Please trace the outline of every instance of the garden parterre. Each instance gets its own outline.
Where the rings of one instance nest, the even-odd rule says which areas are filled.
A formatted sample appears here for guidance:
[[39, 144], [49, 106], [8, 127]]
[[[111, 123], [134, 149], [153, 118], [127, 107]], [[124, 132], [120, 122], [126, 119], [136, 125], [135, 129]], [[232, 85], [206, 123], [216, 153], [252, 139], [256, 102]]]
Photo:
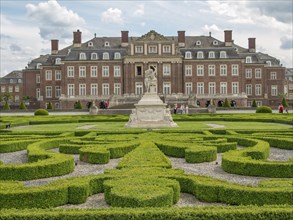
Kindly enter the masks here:
[[[268, 161], [270, 147], [293, 150], [292, 129], [276, 130], [239, 130], [217, 129], [200, 130], [194, 129], [167, 129], [150, 131], [141, 129], [133, 129], [122, 131], [94, 131], [90, 130], [66, 131], [64, 128], [53, 132], [28, 132], [16, 130], [12, 131], [3, 130], [0, 134], [1, 138], [0, 151], [5, 152], [27, 149], [28, 163], [15, 165], [1, 163], [0, 168], [0, 205], [2, 213], [0, 219], [82, 219], [83, 214], [94, 220], [95, 215], [102, 219], [174, 219], [195, 218], [199, 216], [203, 219], [209, 219], [216, 215], [219, 219], [227, 219], [229, 215], [242, 220], [246, 212], [246, 219], [268, 219], [272, 216], [283, 219], [289, 219], [293, 217], [292, 207], [293, 189], [292, 183], [293, 173], [293, 162], [292, 158], [287, 161]], [[206, 176], [187, 174], [182, 170], [172, 168], [172, 163], [168, 157], [184, 158], [187, 163], [191, 164], [215, 161], [218, 153], [222, 153], [222, 159], [221, 163], [223, 170], [230, 173], [251, 176], [260, 176], [272, 178], [260, 182], [258, 186], [242, 185]], [[121, 158], [116, 169], [106, 170], [103, 174], [78, 177], [62, 178], [44, 185], [29, 187], [24, 185], [24, 181], [65, 175], [74, 171], [75, 167], [74, 159], [71, 154], [79, 154], [80, 161], [96, 164], [107, 164], [111, 158]], [[106, 202], [113, 207], [118, 207], [105, 210], [85, 210], [76, 215], [76, 210], [51, 209], [66, 204], [80, 204], [85, 202], [89, 196], [98, 193], [104, 193]], [[188, 193], [200, 200], [209, 203], [222, 203], [228, 205], [224, 207], [194, 208], [176, 208], [172, 206], [178, 202], [181, 193]], [[57, 148], [62, 154], [49, 150]], [[41, 123], [46, 125], [46, 119], [42, 118]], [[30, 213], [30, 208], [39, 208]], [[182, 116], [182, 120], [186, 120], [186, 116]], [[102, 121], [107, 121], [105, 115]], [[276, 122], [273, 118], [269, 122]], [[52, 123], [50, 118], [47, 123]], [[13, 210], [18, 209], [17, 214]], [[259, 121], [265, 120], [260, 117]], [[59, 117], [58, 122], [62, 121]]]

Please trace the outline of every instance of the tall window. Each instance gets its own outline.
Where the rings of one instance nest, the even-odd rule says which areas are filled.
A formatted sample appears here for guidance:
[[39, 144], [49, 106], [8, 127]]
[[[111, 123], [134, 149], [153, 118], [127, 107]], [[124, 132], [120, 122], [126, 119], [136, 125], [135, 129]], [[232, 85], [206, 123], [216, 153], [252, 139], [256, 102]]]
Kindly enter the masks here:
[[97, 66], [91, 66], [91, 77], [97, 77], [98, 70]]
[[79, 59], [82, 60], [86, 60], [86, 54], [82, 52], [82, 53], [79, 54]]
[[171, 53], [171, 46], [169, 45], [163, 45], [163, 53]]
[[117, 95], [121, 95], [121, 84], [119, 83], [114, 83], [114, 94]]
[[79, 95], [81, 96], [85, 96], [86, 94], [86, 84], [79, 84]]
[[96, 84], [91, 84], [91, 95], [94, 96], [98, 95], [98, 85]]
[[135, 94], [138, 95], [142, 95], [143, 93], [143, 83], [139, 82], [136, 82], [135, 87]]
[[263, 85], [259, 84], [255, 84], [255, 95], [257, 96], [261, 96], [262, 92], [261, 89], [262, 87], [261, 86]]
[[103, 83], [102, 86], [102, 95], [106, 96], [109, 95], [109, 84], [107, 83]]
[[46, 86], [46, 98], [52, 98], [52, 86]]
[[67, 77], [74, 77], [74, 66], [68, 66], [67, 69]]
[[143, 46], [135, 46], [135, 53], [137, 53], [142, 54], [143, 52]]
[[197, 65], [197, 76], [204, 76], [204, 66], [202, 65]]
[[36, 83], [40, 83], [40, 74], [36, 74]]
[[169, 82], [163, 82], [163, 94], [164, 94], [166, 95], [171, 94], [171, 83]]
[[185, 94], [188, 95], [192, 94], [192, 83], [190, 82], [186, 82], [185, 85]]
[[256, 68], [258, 69], [255, 69], [255, 78], [261, 78], [261, 73], [262, 73], [260, 68]]
[[211, 59], [215, 58], [215, 52], [214, 51], [210, 51], [209, 54], [209, 58]]
[[61, 70], [56, 70], [55, 73], [55, 80], [61, 80], [62, 76], [61, 74]]
[[216, 94], [216, 83], [214, 82], [209, 82], [209, 94], [212, 95]]
[[120, 52], [115, 52], [114, 55], [114, 59], [121, 59], [121, 55]]
[[204, 57], [204, 55], [202, 51], [198, 51], [197, 54], [197, 58], [199, 59], [203, 59]]
[[220, 51], [220, 58], [227, 58], [226, 53], [226, 51]]
[[114, 66], [114, 77], [120, 77], [121, 75], [121, 70], [120, 66]]
[[68, 92], [68, 96], [75, 96], [75, 89], [74, 84], [68, 84], [67, 86]]
[[97, 60], [98, 58], [98, 57], [97, 53], [91, 53], [91, 60]]
[[215, 76], [215, 65], [209, 65], [208, 68], [208, 72], [209, 76]]
[[278, 94], [278, 89], [277, 85], [272, 85], [271, 88], [271, 95], [273, 96], [277, 96]]
[[246, 56], [246, 63], [252, 63], [252, 57], [248, 56], [247, 58]]
[[238, 74], [239, 70], [238, 65], [237, 64], [233, 64], [232, 67], [232, 76], [238, 76], [239, 72]]
[[39, 100], [41, 95], [40, 96], [41, 92], [40, 94], [40, 88], [37, 88], [36, 91], [36, 96], [37, 100]]
[[61, 97], [61, 86], [55, 86], [55, 97], [57, 98]]
[[109, 66], [102, 66], [102, 76], [105, 77], [109, 77]]
[[103, 60], [109, 60], [109, 53], [108, 52], [104, 52], [103, 55]]
[[153, 45], [151, 45], [147, 48], [149, 49], [149, 53], [157, 53], [157, 46]]
[[220, 76], [227, 76], [227, 65], [220, 65]]
[[86, 77], [86, 66], [80, 66], [79, 69], [79, 77]]
[[192, 76], [192, 66], [190, 65], [185, 65], [185, 76]]
[[252, 78], [252, 69], [245, 69], [245, 77], [248, 78]]
[[270, 75], [270, 79], [272, 80], [276, 80], [277, 78], [277, 73], [275, 72], [271, 72]]
[[227, 94], [227, 82], [221, 82], [220, 85], [220, 94]]
[[46, 80], [52, 80], [52, 70], [46, 70]]
[[248, 95], [252, 95], [252, 84], [246, 84], [246, 94]]
[[239, 93], [239, 89], [237, 88], [239, 88], [238, 83], [239, 82], [232, 82], [232, 94], [238, 94]]
[[197, 94], [204, 94], [204, 82], [198, 82], [197, 85]]
[[163, 75], [167, 76], [171, 74], [171, 65], [169, 64], [163, 64]]

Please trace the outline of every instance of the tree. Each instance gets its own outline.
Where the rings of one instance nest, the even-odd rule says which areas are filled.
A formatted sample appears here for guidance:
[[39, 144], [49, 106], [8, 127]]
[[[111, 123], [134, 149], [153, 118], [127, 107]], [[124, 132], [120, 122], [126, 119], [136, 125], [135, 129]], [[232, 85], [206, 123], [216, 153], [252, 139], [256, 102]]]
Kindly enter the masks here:
[[53, 109], [52, 103], [50, 101], [47, 106], [48, 111], [49, 109]]
[[0, 96], [0, 101], [4, 101], [5, 103], [3, 109], [6, 110], [10, 110], [9, 101], [11, 99], [12, 95], [9, 93], [7, 92], [5, 93]]
[[288, 108], [289, 106], [285, 97], [283, 97], [282, 102], [282, 104], [284, 108]]
[[257, 105], [256, 100], [253, 100], [252, 105], [252, 107], [257, 107]]
[[77, 109], [82, 109], [82, 106], [80, 101], [79, 99], [76, 103], [75, 101], [74, 108]]
[[226, 97], [223, 105], [223, 107], [228, 108], [232, 107], [231, 106], [230, 103]]
[[10, 110], [10, 107], [8, 101], [5, 101], [5, 104], [3, 108], [5, 110]]
[[22, 110], [26, 110], [27, 109], [23, 101], [22, 100], [19, 106], [19, 109]]

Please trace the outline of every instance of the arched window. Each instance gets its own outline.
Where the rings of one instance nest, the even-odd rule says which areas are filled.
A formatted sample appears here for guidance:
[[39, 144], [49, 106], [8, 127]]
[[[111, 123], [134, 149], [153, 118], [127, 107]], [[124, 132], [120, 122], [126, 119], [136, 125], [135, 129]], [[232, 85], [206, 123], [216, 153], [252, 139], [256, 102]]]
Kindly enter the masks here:
[[251, 56], [247, 56], [246, 59], [246, 63], [252, 63], [252, 57]]
[[86, 60], [86, 54], [84, 53], [80, 53], [79, 55], [79, 59], [82, 60]]
[[41, 69], [42, 64], [41, 63], [37, 63], [36, 67], [37, 69]]
[[103, 60], [108, 60], [109, 58], [109, 53], [108, 52], [104, 52], [103, 55]]
[[215, 52], [214, 51], [210, 51], [209, 54], [209, 58], [215, 58]]
[[188, 52], [185, 52], [185, 59], [191, 59], [192, 57], [192, 55], [190, 51], [186, 51]]
[[267, 66], [271, 67], [269, 66], [271, 66], [271, 61], [266, 61]]
[[97, 53], [91, 53], [91, 60], [97, 60], [98, 58], [98, 57]]
[[120, 52], [115, 52], [114, 57], [114, 59], [121, 59], [121, 55]]
[[55, 63], [55, 64], [59, 65], [57, 64], [61, 64], [61, 58], [56, 58]]
[[220, 58], [227, 58], [226, 53], [226, 51], [220, 51]]

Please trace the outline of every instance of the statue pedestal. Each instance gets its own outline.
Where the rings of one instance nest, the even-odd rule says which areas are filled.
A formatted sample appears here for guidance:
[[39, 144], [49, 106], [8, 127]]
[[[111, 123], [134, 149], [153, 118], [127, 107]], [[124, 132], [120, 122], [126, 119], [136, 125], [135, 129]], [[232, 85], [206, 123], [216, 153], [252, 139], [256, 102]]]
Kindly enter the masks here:
[[170, 111], [159, 97], [156, 92], [148, 92], [150, 93], [145, 93], [141, 99], [138, 103], [139, 104], [135, 104], [136, 109], [133, 109], [128, 122], [125, 126], [126, 127], [149, 128], [173, 127], [177, 127], [177, 125], [173, 120]]

